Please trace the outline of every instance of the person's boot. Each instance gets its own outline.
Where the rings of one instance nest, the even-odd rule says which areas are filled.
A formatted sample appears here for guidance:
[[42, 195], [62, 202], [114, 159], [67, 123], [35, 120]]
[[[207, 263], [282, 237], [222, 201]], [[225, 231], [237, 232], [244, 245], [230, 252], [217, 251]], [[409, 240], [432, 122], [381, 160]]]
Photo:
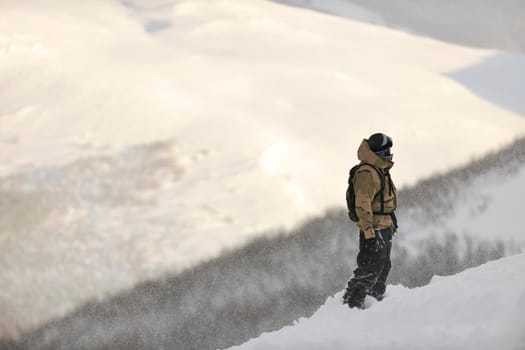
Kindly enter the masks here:
[[356, 308], [363, 309], [364, 307], [364, 302], [366, 295], [367, 294], [357, 288], [353, 288], [351, 289], [347, 288], [343, 297], [343, 304], [347, 304], [350, 308]]
[[386, 290], [386, 288], [385, 284], [380, 281], [379, 282], [375, 284], [372, 288], [370, 288], [368, 295], [369, 295], [375, 298], [376, 300], [381, 301], [384, 299], [384, 294]]
[[369, 295], [379, 301], [382, 301], [384, 299], [384, 295], [383, 293], [379, 293], [375, 291], [371, 290], [373, 291], [370, 291]]

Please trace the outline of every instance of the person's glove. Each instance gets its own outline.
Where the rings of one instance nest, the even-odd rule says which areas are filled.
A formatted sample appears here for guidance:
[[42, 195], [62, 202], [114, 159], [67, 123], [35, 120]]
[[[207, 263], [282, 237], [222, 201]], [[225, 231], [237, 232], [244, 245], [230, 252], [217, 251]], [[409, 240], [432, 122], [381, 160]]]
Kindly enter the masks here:
[[383, 237], [382, 237], [381, 233], [377, 232], [375, 232], [375, 237], [366, 240], [367, 247], [369, 251], [376, 253], [380, 252], [385, 246], [386, 244]]

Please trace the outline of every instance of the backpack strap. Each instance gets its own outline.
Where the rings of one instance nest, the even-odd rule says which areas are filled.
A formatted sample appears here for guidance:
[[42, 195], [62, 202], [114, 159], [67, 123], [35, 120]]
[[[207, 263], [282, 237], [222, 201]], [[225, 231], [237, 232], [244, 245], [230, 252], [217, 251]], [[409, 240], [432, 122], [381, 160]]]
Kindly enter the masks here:
[[[380, 179], [380, 189], [374, 196], [374, 200], [379, 194], [381, 201], [381, 208], [380, 213], [384, 212], [384, 195], [385, 181], [385, 177], [381, 170], [372, 164], [365, 162], [363, 162], [358, 166], [367, 165], [374, 169], [378, 175]], [[372, 213], [376, 215], [376, 212]]]
[[380, 196], [381, 210], [379, 211], [373, 211], [373, 215], [380, 215], [391, 216], [394, 226], [397, 230], [398, 227], [397, 222], [397, 218], [394, 211], [388, 213], [384, 211], [384, 198], [385, 180], [385, 176], [389, 176], [390, 186], [390, 191], [392, 191], [392, 181], [389, 174], [385, 175], [383, 173], [381, 170], [372, 164], [366, 162], [362, 162], [359, 166], [363, 165], [367, 165], [374, 169], [377, 173], [380, 179], [381, 183], [379, 192], [375, 193], [374, 200], [378, 195]]

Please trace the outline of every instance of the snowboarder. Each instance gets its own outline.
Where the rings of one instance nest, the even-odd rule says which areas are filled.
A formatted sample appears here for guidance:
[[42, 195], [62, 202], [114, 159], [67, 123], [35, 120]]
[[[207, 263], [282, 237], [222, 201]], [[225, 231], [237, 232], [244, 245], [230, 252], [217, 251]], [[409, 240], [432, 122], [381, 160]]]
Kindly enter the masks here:
[[357, 258], [357, 266], [352, 277], [348, 283], [342, 301], [351, 308], [364, 308], [364, 300], [367, 294], [378, 300], [382, 300], [386, 289], [386, 281], [391, 268], [391, 262], [390, 258], [392, 238], [397, 228], [397, 220], [394, 212], [397, 206], [396, 190], [390, 175], [390, 170], [393, 165], [391, 149], [393, 145], [392, 139], [383, 133], [375, 133], [362, 142], [358, 150], [358, 158], [361, 162], [351, 170], [347, 195], [347, 200], [350, 218], [357, 223], [360, 230], [359, 239], [359, 252]]

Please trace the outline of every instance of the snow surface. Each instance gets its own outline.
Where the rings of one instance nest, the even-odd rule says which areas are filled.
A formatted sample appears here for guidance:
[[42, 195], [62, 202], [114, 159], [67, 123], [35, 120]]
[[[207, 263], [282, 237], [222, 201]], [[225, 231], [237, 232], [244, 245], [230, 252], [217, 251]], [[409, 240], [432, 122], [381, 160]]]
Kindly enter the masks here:
[[302, 318], [293, 326], [288, 326], [278, 331], [264, 334], [240, 346], [230, 348], [242, 350], [285, 349], [289, 350], [328, 349], [334, 350], [343, 349], [464, 349], [489, 350], [496, 349], [517, 350], [525, 347], [525, 281], [521, 273], [525, 267], [525, 254], [497, 260], [452, 276], [444, 277], [434, 277], [429, 285], [411, 290], [401, 286], [388, 286], [385, 299], [380, 303], [368, 296], [366, 300], [368, 308], [364, 310], [351, 310], [341, 302], [342, 291], [329, 299], [310, 319]]
[[[519, 113], [485, 97], [476, 94], [453, 75], [475, 66], [478, 77], [491, 73], [480, 64], [493, 57], [506, 57], [505, 53], [460, 47], [393, 30], [259, 0], [185, 1], [170, 2], [30, 0], [0, 3], [0, 185], [3, 193], [0, 250], [0, 298], [10, 305], [21, 322], [28, 325], [65, 312], [88, 298], [132, 286], [135, 282], [195, 264], [267, 231], [291, 226], [330, 207], [344, 205], [342, 194], [349, 166], [356, 162], [356, 149], [363, 138], [381, 129], [394, 137], [396, 166], [393, 172], [399, 186], [460, 164], [504, 144], [525, 132], [525, 119]], [[506, 69], [520, 71], [525, 67], [525, 56], [515, 55]], [[523, 90], [518, 88], [505, 97], [515, 104], [523, 100]]]
[[[470, 188], [465, 188], [458, 202], [454, 204], [453, 215], [439, 224], [441, 230], [453, 232], [458, 230], [462, 233], [471, 235], [473, 237], [490, 240], [495, 239], [509, 241], [525, 242], [525, 233], [519, 221], [523, 215], [519, 205], [518, 198], [525, 196], [525, 167], [521, 167], [518, 172], [510, 175], [506, 178], [500, 174], [479, 177], [474, 183], [470, 184]], [[416, 239], [418, 235], [409, 238]]]
[[386, 26], [386, 21], [379, 13], [368, 10], [353, 3], [347, 0], [273, 0], [276, 2], [309, 8], [315, 10], [321, 11], [335, 15], [345, 17], [354, 20], [360, 21]]
[[[230, 1], [178, 1], [164, 15], [171, 25], [153, 35], [143, 30], [143, 22], [118, 3], [98, 1], [80, 5], [63, 1], [3, 4], [1, 73], [5, 78], [1, 103], [3, 151], [0, 173], [6, 175], [45, 165], [60, 164], [83, 157], [110, 153], [128, 146], [168, 139], [176, 141], [182, 149], [179, 156], [187, 173], [178, 186], [186, 190], [179, 198], [193, 213], [179, 212], [179, 219], [195, 215], [209, 220], [189, 220], [190, 229], [199, 231], [199, 223], [219, 220], [203, 207], [220, 208], [219, 221], [228, 216], [237, 220], [215, 225], [218, 230], [244, 232], [291, 225], [330, 206], [341, 205], [340, 185], [344, 183], [348, 166], [355, 161], [355, 150], [362, 138], [377, 130], [387, 130], [396, 140], [396, 178], [399, 184], [413, 183], [419, 178], [450, 167], [501, 145], [525, 131], [525, 119], [477, 97], [448, 76], [498, 53], [458, 47], [366, 24], [357, 23], [261, 1]], [[525, 66], [525, 56], [513, 64]], [[194, 162], [195, 154], [206, 155]]]
[[525, 42], [523, 34], [525, 30], [525, 6], [521, 0], [465, 0], [457, 1], [419, 0], [416, 7], [413, 0], [273, 0], [282, 3], [305, 7], [339, 16], [398, 29], [466, 46], [471, 46], [521, 52], [525, 52]]
[[522, 213], [517, 199], [525, 196], [525, 166], [518, 164], [513, 171], [503, 172], [497, 168], [493, 168], [486, 173], [480, 174], [460, 184], [459, 188], [451, 186], [453, 194], [445, 195], [448, 210], [431, 222], [421, 212], [419, 208], [411, 208], [415, 213], [405, 213], [402, 207], [399, 213], [401, 227], [398, 235], [399, 239], [413, 244], [416, 252], [421, 241], [427, 240], [431, 237], [438, 240], [449, 233], [471, 238], [475, 241], [483, 240], [497, 242], [505, 242], [513, 252], [525, 252], [525, 234], [521, 223]]

